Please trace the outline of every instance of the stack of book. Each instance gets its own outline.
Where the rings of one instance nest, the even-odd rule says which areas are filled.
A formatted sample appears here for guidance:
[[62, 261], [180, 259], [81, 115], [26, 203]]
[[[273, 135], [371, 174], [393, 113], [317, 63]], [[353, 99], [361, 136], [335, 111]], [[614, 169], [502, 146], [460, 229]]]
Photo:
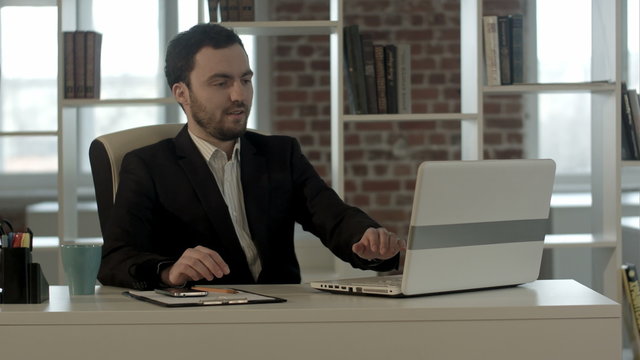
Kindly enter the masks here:
[[621, 147], [622, 160], [640, 160], [640, 100], [638, 92], [634, 89], [627, 89], [626, 83], [621, 83], [622, 105], [622, 111], [621, 118], [622, 122], [621, 127], [621, 141], [622, 149]]
[[623, 303], [623, 315], [633, 352], [634, 352], [634, 359], [640, 358], [640, 284], [638, 281], [638, 277], [636, 265], [632, 263], [626, 263], [622, 265], [621, 271], [624, 294]]
[[208, 6], [209, 10], [210, 22], [241, 21], [254, 21], [255, 17], [254, 0], [208, 0]]
[[492, 15], [483, 17], [484, 52], [487, 81], [487, 85], [492, 86], [515, 84], [524, 82], [523, 45], [523, 16], [519, 13], [506, 16], [498, 16]]
[[370, 34], [360, 33], [358, 25], [352, 25], [344, 27], [344, 53], [346, 80], [346, 87], [351, 114], [384, 114], [411, 113], [411, 50], [409, 44], [374, 44]]
[[100, 61], [102, 34], [94, 31], [73, 31], [73, 32], [63, 32], [63, 46], [64, 52], [63, 56], [64, 66], [64, 98], [70, 99], [75, 98], [100, 98]]

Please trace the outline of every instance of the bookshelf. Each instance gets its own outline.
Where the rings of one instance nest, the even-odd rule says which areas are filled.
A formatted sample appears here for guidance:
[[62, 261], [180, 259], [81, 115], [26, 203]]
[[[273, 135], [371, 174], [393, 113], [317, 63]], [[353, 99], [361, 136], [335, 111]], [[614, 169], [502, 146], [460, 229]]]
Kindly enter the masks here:
[[[346, 123], [388, 121], [448, 121], [461, 123], [461, 159], [466, 160], [483, 159], [483, 141], [484, 115], [482, 103], [487, 94], [590, 93], [592, 98], [591, 111], [592, 141], [592, 169], [593, 233], [548, 237], [546, 248], [587, 248], [593, 252], [592, 276], [594, 288], [613, 299], [621, 300], [619, 270], [621, 263], [621, 189], [622, 167], [640, 167], [640, 161], [620, 161], [620, 84], [622, 77], [623, 0], [592, 0], [593, 70], [592, 79], [600, 81], [586, 83], [526, 84], [499, 86], [486, 86], [484, 82], [483, 43], [482, 28], [483, 0], [460, 0], [460, 69], [461, 113], [428, 113], [357, 115], [345, 114], [343, 52], [344, 6], [346, 0], [327, 0], [330, 5], [329, 19], [324, 20], [302, 21], [270, 21], [258, 17], [256, 22], [227, 22], [222, 24], [232, 27], [241, 35], [271, 36], [290, 35], [327, 35], [330, 49], [330, 63], [331, 181], [337, 193], [344, 197], [345, 187], [344, 128]], [[172, 98], [134, 99], [63, 99], [59, 90], [58, 108], [59, 194], [59, 207], [58, 228], [61, 241], [77, 238], [77, 219], [78, 156], [78, 111], [83, 108], [108, 106], [151, 105], [167, 105], [175, 103]], [[59, 44], [63, 31], [77, 30], [77, 0], [57, 0], [59, 16]], [[351, 273], [340, 263], [335, 263], [336, 272], [341, 275]], [[201, 22], [209, 19], [201, 3], [198, 14]], [[256, 13], [264, 5], [262, 1], [256, 1]], [[59, 75], [59, 89], [63, 88]]]

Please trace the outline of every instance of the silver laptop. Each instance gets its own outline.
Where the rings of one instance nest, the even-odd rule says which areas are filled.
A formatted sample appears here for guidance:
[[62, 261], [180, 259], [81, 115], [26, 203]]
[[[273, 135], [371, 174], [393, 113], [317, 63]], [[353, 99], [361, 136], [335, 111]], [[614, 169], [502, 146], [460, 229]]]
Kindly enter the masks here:
[[391, 296], [408, 296], [519, 285], [536, 280], [539, 274], [545, 235], [548, 229], [549, 208], [555, 174], [555, 162], [545, 159], [520, 159], [512, 160], [445, 161], [425, 162], [419, 165], [407, 243], [407, 251], [402, 275], [310, 282], [313, 288], [334, 292], [356, 294], [371, 294]]

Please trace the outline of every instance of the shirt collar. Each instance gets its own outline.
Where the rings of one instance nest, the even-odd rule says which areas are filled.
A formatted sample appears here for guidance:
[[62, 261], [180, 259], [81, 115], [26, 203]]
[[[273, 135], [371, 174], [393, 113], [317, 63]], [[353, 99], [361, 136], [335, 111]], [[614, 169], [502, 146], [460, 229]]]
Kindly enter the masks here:
[[[219, 148], [200, 138], [188, 130], [188, 133], [205, 160], [207, 163], [215, 151], [223, 152]], [[239, 137], [235, 143], [232, 155], [231, 161], [240, 161], [240, 146], [241, 140]]]

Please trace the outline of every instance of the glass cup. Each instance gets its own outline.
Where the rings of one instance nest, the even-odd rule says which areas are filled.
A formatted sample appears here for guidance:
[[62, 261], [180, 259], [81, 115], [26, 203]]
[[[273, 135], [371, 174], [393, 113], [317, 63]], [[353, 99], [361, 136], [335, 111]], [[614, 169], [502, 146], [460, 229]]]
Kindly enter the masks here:
[[98, 243], [62, 243], [61, 250], [62, 259], [70, 296], [79, 295], [93, 295], [95, 292], [95, 288], [99, 266], [101, 261], [102, 245]]

